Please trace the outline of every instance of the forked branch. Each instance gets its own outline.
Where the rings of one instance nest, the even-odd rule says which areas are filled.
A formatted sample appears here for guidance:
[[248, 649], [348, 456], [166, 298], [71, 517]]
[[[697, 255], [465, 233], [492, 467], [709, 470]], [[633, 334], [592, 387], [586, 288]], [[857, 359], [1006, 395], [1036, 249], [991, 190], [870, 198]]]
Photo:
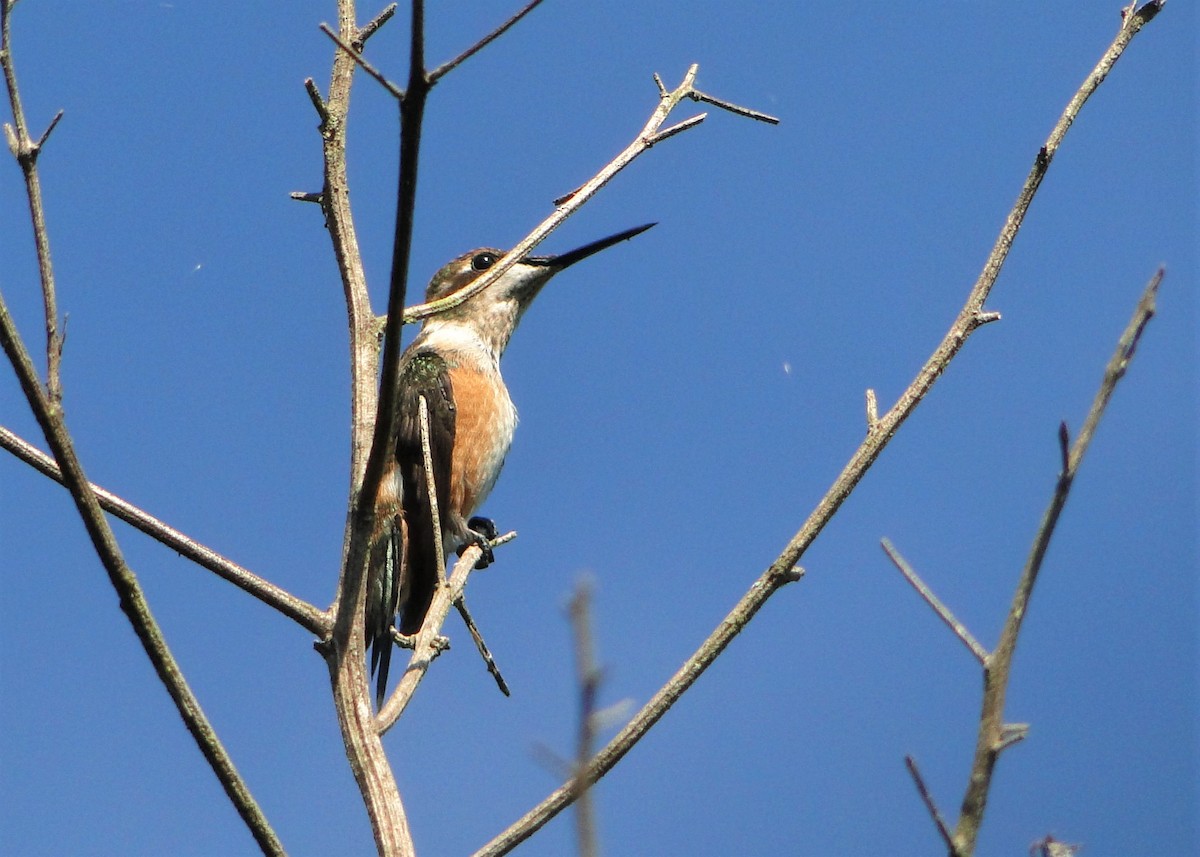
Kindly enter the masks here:
[[63, 417], [58, 363], [62, 344], [56, 325], [56, 294], [36, 160], [54, 122], [35, 145], [28, 135], [12, 57], [11, 18], [15, 0], [0, 0], [0, 58], [14, 124], [5, 128], [13, 153], [24, 172], [46, 312], [46, 332], [48, 359], [47, 380], [44, 389], [2, 296], [0, 300], [0, 341], [72, 497], [97, 554], [118, 597], [122, 609], [191, 735], [264, 854], [284, 854], [283, 848], [220, 741], [175, 662], [133, 571], [128, 567], [90, 482], [86, 478]]
[[[1163, 3], [1154, 0], [1126, 18], [1120, 32], [1069, 103], [1044, 146], [1038, 150], [1033, 167], [964, 306], [944, 338], [893, 407], [880, 416], [824, 497], [770, 567], [766, 569], [707, 639], [617, 735], [595, 755], [588, 773], [588, 782], [595, 782], [612, 768], [704, 672], [776, 591], [802, 574], [797, 565], [806, 550], [828, 522], [975, 330], [997, 318], [982, 308], [1000, 272], [1030, 204], [1061, 141], [1081, 109], [1142, 26], [1156, 15]], [[575, 792], [572, 782], [559, 788], [477, 852], [477, 856], [507, 854], [571, 803]]]
[[1132, 318], [1119, 340], [1115, 352], [1106, 367], [1103, 379], [1078, 437], [1069, 446], [1065, 424], [1059, 434], [1064, 466], [1049, 505], [1044, 514], [1018, 585], [996, 649], [987, 661], [984, 676], [984, 694], [976, 751], [953, 840], [952, 854], [966, 857], [974, 852], [988, 797], [994, 767], [1002, 751], [1024, 735], [1025, 728], [1003, 723], [1004, 707], [1017, 640], [1044, 557], [1079, 467], [1118, 382], [1124, 375], [1146, 325], [1155, 313], [1155, 298], [1165, 271], [1160, 269], [1152, 278], [1144, 291]]

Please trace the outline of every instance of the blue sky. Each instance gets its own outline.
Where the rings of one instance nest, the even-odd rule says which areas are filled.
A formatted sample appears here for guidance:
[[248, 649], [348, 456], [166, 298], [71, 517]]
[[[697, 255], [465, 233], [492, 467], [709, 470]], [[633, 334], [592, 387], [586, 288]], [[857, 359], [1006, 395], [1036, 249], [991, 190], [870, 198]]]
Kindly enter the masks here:
[[[558, 784], [531, 748], [571, 749], [576, 700], [565, 602], [581, 574], [593, 577], [604, 703], [645, 701], [714, 627], [792, 535], [862, 438], [865, 388], [890, 405], [952, 322], [1049, 128], [1117, 30], [1119, 2], [874, 4], [549, 3], [438, 86], [429, 105], [413, 264], [416, 289], [446, 260], [476, 245], [510, 246], [632, 138], [654, 107], [653, 71], [672, 84], [696, 61], [702, 89], [782, 117], [777, 129], [721, 114], [651, 151], [542, 246], [555, 253], [642, 221], [658, 228], [570, 270], [543, 293], [516, 335], [503, 366], [523, 422], [486, 514], [521, 534], [469, 588], [471, 606], [514, 691], [501, 698], [454, 619], [453, 644], [387, 742], [421, 854], [462, 854], [484, 843]], [[877, 544], [888, 536], [987, 646], [993, 645], [1058, 468], [1057, 423], [1079, 427], [1116, 340], [1154, 268], [1167, 264], [1159, 308], [1079, 476], [1042, 574], [1017, 655], [1007, 719], [1032, 723], [1030, 738], [1001, 758], [979, 854], [1021, 853], [1045, 834], [1086, 845], [1088, 857], [1197, 849], [1196, 344], [1196, 9], [1176, 0], [1141, 34], [1067, 136], [988, 305], [1004, 319], [978, 332], [803, 561], [809, 576], [778, 594], [720, 660], [595, 792], [606, 854], [930, 854], [940, 846], [901, 761], [915, 754], [945, 814], [956, 815], [974, 743], [980, 681], [974, 662], [893, 571]], [[91, 478], [316, 605], [332, 599], [344, 524], [348, 452], [347, 348], [340, 285], [318, 210], [287, 195], [320, 188], [320, 143], [302, 79], [327, 85], [332, 46], [316, 25], [334, 17], [333, 3], [24, 2], [14, 18], [18, 72], [32, 126], [67, 110], [40, 162], [68, 339], [65, 360], [66, 414]], [[64, 492], [10, 457], [0, 455], [0, 596], [7, 627], [0, 667], [0, 850], [7, 854], [252, 854], [253, 848], [136, 645]], [[303, 630], [121, 524], [120, 540], [189, 679], [291, 854], [370, 853], [370, 831], [341, 750], [324, 667]], [[375, 306], [382, 308], [393, 216], [395, 109], [377, 85], [360, 77], [352, 101], [349, 177]], [[0, 165], [0, 285], [27, 338], [37, 340], [40, 306], [17, 168]], [[436, 63], [457, 53], [511, 11], [501, 4], [430, 4], [428, 56]], [[0, 372], [0, 423], [42, 443], [10, 374]], [[405, 24], [396, 19], [370, 45], [371, 58], [398, 79], [404, 67]], [[563, 814], [520, 853], [571, 854], [571, 816]]]

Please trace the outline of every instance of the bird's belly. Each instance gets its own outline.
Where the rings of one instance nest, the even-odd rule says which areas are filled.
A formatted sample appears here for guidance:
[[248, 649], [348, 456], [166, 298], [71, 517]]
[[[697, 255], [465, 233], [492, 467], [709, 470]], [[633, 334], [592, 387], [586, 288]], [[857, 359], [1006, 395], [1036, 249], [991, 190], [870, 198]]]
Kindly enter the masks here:
[[471, 371], [451, 371], [456, 411], [453, 456], [455, 478], [451, 486], [451, 502], [464, 518], [471, 516], [491, 491], [501, 470], [512, 441], [517, 421], [516, 410], [503, 383]]

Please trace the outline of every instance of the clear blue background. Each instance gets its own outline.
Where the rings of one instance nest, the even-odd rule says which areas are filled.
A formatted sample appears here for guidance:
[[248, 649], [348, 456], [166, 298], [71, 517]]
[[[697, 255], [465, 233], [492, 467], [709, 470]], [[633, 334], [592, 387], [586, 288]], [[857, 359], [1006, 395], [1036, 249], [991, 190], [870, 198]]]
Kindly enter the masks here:
[[[783, 117], [778, 129], [721, 114], [648, 154], [542, 247], [552, 253], [651, 219], [659, 228], [571, 270], [539, 298], [504, 363], [523, 420], [504, 474], [485, 511], [520, 536], [470, 588], [471, 605], [515, 693], [500, 697], [460, 627], [404, 721], [386, 738], [421, 854], [459, 855], [481, 845], [559, 783], [531, 748], [571, 753], [577, 704], [565, 603], [580, 575], [592, 575], [605, 702], [644, 702], [702, 640], [792, 535], [863, 437], [865, 388], [890, 406], [958, 312], [1042, 141], [1119, 26], [1119, 1], [907, 4], [550, 3], [438, 86], [428, 109], [413, 268], [417, 288], [448, 258], [476, 245], [510, 246], [632, 138], [655, 105], [654, 71], [672, 85], [697, 61], [702, 89]], [[780, 592], [710, 672], [597, 789], [601, 843], [608, 854], [918, 855], [942, 851], [901, 760], [914, 753], [946, 815], [956, 816], [974, 743], [981, 677], [975, 663], [890, 567], [877, 542], [889, 536], [987, 646], [993, 645], [1058, 468], [1057, 423], [1079, 427], [1116, 340], [1154, 268], [1168, 265], [1159, 311], [1100, 429], [1050, 551], [1018, 652], [1007, 719], [1032, 724], [1031, 737], [1000, 760], [979, 854], [1021, 854], [1044, 834], [1085, 844], [1088, 857], [1197, 852], [1196, 369], [1197, 23], [1194, 5], [1175, 0], [1136, 40], [1067, 137], [988, 305], [1005, 319], [978, 332], [804, 560], [808, 578]], [[68, 420], [91, 478], [311, 602], [325, 606], [335, 591], [348, 479], [347, 355], [342, 294], [319, 210], [287, 196], [320, 188], [320, 143], [303, 78], [326, 88], [333, 47], [316, 25], [335, 16], [332, 2], [23, 2], [14, 21], [18, 70], [32, 126], [67, 110], [40, 162], [63, 311], [69, 315], [65, 378]], [[13, 854], [252, 854], [252, 844], [151, 673], [62, 489], [1, 455], [0, 853]], [[298, 855], [371, 853], [370, 831], [340, 745], [324, 664], [296, 625], [119, 523], [119, 538], [189, 679], [288, 849]], [[351, 193], [376, 307], [382, 307], [393, 215], [395, 108], [378, 85], [358, 77], [349, 132]], [[7, 158], [0, 168], [0, 284], [31, 344], [40, 337], [38, 290], [18, 171]], [[504, 18], [516, 4], [432, 4], [428, 12], [430, 62], [448, 59]], [[397, 18], [370, 45], [369, 56], [399, 80], [405, 67], [406, 23]], [[42, 443], [13, 379], [0, 372], [0, 421]], [[573, 853], [571, 817], [564, 813], [520, 853]]]

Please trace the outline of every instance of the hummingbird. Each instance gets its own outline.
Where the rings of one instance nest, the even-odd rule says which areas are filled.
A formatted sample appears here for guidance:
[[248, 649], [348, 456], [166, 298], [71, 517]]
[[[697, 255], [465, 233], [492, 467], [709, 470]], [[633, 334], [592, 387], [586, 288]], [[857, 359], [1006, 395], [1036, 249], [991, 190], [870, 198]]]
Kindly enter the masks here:
[[[473, 544], [483, 548], [477, 568], [486, 567], [493, 559], [490, 542], [499, 533], [491, 519], [472, 516], [496, 484], [514, 436], [518, 415], [500, 371], [500, 360], [525, 311], [551, 278], [573, 264], [656, 225], [652, 223], [628, 229], [557, 256], [527, 256], [519, 260], [495, 282], [456, 307], [425, 319], [419, 332], [400, 357], [396, 428], [391, 457], [376, 504], [376, 530], [372, 543], [366, 607], [366, 635], [371, 644], [371, 668], [376, 677], [376, 706], [382, 708], [393, 646], [392, 625], [398, 613], [400, 634], [413, 635], [421, 629], [439, 578], [436, 543], [441, 539], [444, 558]], [[480, 248], [455, 258], [436, 273], [426, 289], [426, 302], [444, 298], [470, 285], [505, 254], [500, 249]], [[440, 532], [435, 533], [422, 447], [419, 398], [426, 400]]]

